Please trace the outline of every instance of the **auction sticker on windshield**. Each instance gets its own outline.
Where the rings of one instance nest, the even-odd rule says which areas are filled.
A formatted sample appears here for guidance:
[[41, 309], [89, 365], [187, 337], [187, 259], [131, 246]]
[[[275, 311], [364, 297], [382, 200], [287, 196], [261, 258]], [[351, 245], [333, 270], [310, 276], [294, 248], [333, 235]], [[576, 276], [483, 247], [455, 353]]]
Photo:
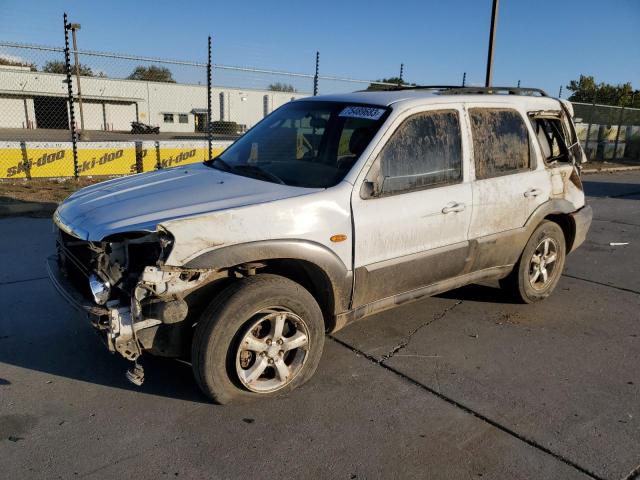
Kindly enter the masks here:
[[377, 120], [385, 113], [385, 109], [371, 107], [355, 106], [348, 106], [343, 109], [339, 116], [342, 117], [359, 118], [364, 119]]

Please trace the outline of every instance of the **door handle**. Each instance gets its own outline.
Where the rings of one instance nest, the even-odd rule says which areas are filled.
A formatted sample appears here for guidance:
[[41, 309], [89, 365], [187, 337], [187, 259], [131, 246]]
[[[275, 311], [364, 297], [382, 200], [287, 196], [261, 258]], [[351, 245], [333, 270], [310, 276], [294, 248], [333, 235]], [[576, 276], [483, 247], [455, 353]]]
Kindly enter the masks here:
[[466, 209], [465, 203], [451, 202], [448, 204], [442, 209], [442, 213], [446, 214], [456, 212], [460, 212]]
[[541, 189], [535, 188], [531, 188], [524, 192], [524, 196], [528, 198], [531, 197], [536, 197], [541, 194], [543, 193]]

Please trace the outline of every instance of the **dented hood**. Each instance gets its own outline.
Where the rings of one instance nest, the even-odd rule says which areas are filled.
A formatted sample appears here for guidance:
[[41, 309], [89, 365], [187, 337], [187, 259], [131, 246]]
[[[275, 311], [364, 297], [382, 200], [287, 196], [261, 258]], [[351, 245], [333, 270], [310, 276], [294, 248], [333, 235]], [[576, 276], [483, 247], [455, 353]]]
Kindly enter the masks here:
[[106, 181], [80, 190], [69, 197], [58, 207], [53, 219], [61, 228], [78, 237], [87, 240], [98, 241], [111, 234], [129, 231], [153, 231], [158, 223], [179, 218], [194, 216], [214, 211], [239, 207], [302, 195], [316, 191], [312, 189], [287, 186], [254, 179], [224, 172], [201, 164], [185, 166]]

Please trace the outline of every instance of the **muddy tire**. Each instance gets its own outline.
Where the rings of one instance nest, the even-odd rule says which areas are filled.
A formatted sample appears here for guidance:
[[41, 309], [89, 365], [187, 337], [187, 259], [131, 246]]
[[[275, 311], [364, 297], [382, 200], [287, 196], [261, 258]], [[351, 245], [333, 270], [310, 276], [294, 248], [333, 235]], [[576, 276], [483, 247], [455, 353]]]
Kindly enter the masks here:
[[310, 293], [300, 285], [283, 277], [267, 274], [261, 274], [239, 280], [226, 288], [217, 296], [203, 313], [195, 329], [192, 347], [192, 365], [196, 382], [208, 397], [220, 404], [278, 396], [289, 392], [309, 380], [314, 373], [320, 360], [324, 343], [324, 322], [320, 308]]
[[566, 244], [564, 234], [559, 225], [550, 221], [543, 221], [535, 230], [527, 243], [519, 260], [514, 267], [513, 271], [505, 278], [500, 281], [501, 286], [514, 300], [524, 303], [532, 303], [545, 299], [553, 292], [561, 276], [564, 266], [566, 255]]

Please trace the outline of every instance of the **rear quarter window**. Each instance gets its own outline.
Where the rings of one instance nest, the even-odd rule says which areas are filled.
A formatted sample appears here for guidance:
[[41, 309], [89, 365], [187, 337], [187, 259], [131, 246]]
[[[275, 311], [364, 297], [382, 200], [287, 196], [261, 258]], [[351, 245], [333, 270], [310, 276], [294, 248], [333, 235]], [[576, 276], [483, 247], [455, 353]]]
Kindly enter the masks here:
[[474, 153], [474, 160], [477, 179], [484, 179], [522, 171], [530, 168], [530, 151], [528, 131], [523, 118], [517, 111], [510, 109], [486, 108], [473, 108], [469, 109], [472, 130]]

